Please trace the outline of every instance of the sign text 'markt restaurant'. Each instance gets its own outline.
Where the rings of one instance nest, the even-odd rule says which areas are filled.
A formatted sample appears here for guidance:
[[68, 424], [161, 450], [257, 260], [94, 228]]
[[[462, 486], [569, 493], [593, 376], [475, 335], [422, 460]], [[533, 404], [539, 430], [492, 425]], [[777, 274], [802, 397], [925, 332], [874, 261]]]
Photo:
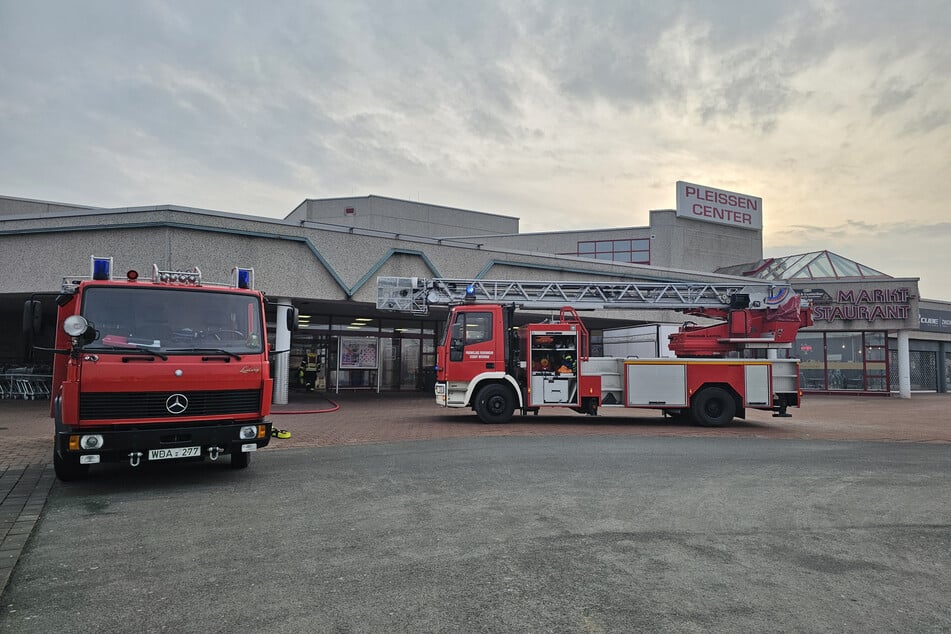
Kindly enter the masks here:
[[835, 302], [828, 304], [813, 304], [813, 321], [860, 320], [864, 321], [887, 320], [905, 320], [910, 316], [909, 288], [880, 289], [846, 290], [838, 290]]

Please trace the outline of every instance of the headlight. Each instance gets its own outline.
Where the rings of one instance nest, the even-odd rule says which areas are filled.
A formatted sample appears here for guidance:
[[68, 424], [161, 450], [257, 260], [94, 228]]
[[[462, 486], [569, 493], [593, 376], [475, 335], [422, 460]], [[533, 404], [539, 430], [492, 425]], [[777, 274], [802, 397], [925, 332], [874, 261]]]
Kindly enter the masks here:
[[94, 450], [101, 449], [104, 443], [103, 435], [83, 435], [80, 440], [80, 447], [84, 450]]
[[257, 426], [243, 426], [240, 430], [239, 435], [240, 439], [245, 440], [252, 439], [256, 438], [257, 434]]
[[64, 319], [63, 328], [67, 335], [74, 337], [78, 337], [85, 333], [88, 327], [88, 323], [86, 319], [79, 315], [73, 315]]

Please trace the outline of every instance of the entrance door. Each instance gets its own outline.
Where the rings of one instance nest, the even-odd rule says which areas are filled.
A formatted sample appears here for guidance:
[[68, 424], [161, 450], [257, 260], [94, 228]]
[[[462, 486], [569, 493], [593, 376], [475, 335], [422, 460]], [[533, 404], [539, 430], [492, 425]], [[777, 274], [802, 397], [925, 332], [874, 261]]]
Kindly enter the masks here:
[[396, 390], [400, 388], [400, 378], [401, 350], [400, 339], [392, 338], [388, 339], [380, 338], [381, 350], [381, 369], [382, 373], [381, 382], [381, 389], [386, 390]]
[[381, 339], [381, 360], [382, 382], [381, 388], [385, 390], [401, 390], [410, 391], [419, 389], [419, 383], [422, 379], [420, 371], [420, 340], [411, 338], [393, 338], [389, 339]]
[[420, 340], [416, 339], [399, 339], [401, 345], [400, 354], [400, 375], [399, 388], [402, 390], [414, 390], [419, 389], [421, 380], [420, 369]]

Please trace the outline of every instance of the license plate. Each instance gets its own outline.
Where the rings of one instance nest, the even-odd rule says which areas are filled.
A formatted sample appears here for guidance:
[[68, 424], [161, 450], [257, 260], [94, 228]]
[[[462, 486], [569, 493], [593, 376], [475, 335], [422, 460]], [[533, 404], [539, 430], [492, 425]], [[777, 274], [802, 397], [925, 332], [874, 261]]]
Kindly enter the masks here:
[[159, 460], [180, 458], [197, 457], [201, 455], [201, 448], [197, 446], [191, 447], [181, 447], [162, 449], [153, 449], [149, 451], [148, 459], [151, 461], [155, 460]]

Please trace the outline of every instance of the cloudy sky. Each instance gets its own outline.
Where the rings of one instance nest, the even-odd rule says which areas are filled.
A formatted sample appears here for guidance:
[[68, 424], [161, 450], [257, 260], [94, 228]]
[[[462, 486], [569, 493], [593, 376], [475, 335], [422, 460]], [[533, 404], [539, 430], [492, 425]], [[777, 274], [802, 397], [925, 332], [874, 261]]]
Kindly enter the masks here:
[[826, 248], [893, 275], [919, 277], [923, 296], [951, 301], [951, 2], [947, 0], [749, 1], [418, 1], [86, 0], [0, 0], [0, 194], [111, 207], [166, 203], [282, 218], [304, 199], [374, 194], [517, 216], [523, 231], [648, 225], [648, 210], [675, 206], [675, 181], [684, 180], [763, 197], [766, 254], [778, 256]]

